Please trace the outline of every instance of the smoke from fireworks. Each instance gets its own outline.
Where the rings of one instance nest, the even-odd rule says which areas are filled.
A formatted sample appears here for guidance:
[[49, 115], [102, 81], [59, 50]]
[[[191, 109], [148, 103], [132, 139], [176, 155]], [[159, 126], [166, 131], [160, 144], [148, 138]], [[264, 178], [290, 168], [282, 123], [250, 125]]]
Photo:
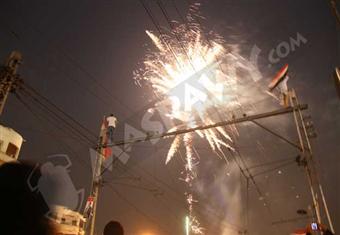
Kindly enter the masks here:
[[[245, 67], [244, 59], [235, 51], [236, 47], [224, 48], [224, 41], [217, 35], [209, 35], [215, 38], [207, 40], [197, 25], [193, 24], [184, 24], [175, 28], [169, 34], [157, 36], [149, 31], [145, 31], [157, 50], [149, 52], [144, 60], [144, 67], [135, 73], [135, 78], [138, 83], [150, 86], [156, 97], [162, 100], [154, 105], [165, 107], [167, 117], [177, 124], [170, 131], [211, 124], [215, 123], [221, 116], [215, 114], [222, 111], [226, 113], [223, 118], [231, 117], [231, 113], [228, 114], [227, 110], [239, 105], [237, 97], [237, 88], [236, 67]], [[203, 234], [203, 230], [193, 214], [193, 204], [195, 200], [192, 193], [192, 181], [196, 178], [195, 168], [199, 160], [194, 148], [194, 138], [198, 137], [206, 140], [215, 154], [227, 160], [223, 150], [227, 149], [232, 150], [231, 144], [232, 140], [228, 133], [234, 129], [225, 130], [224, 126], [212, 129], [202, 130], [191, 133], [175, 136], [167, 154], [166, 164], [172, 159], [181, 147], [185, 147], [185, 168], [183, 180], [188, 184], [189, 189], [186, 195], [189, 209], [190, 229], [194, 234]]]
[[[168, 111], [167, 116], [171, 119], [179, 121], [183, 124], [178, 127], [174, 127], [171, 131], [177, 130], [178, 128], [191, 127], [204, 124], [205, 125], [214, 123], [213, 116], [211, 113], [216, 113], [216, 109], [222, 110], [236, 104], [232, 90], [235, 89], [236, 78], [228, 75], [222, 71], [224, 56], [226, 51], [220, 43], [210, 40], [209, 43], [202, 39], [201, 33], [197, 27], [190, 28], [190, 31], [186, 31], [187, 27], [179, 26], [176, 30], [175, 34], [180, 34], [183, 41], [179, 42], [163, 36], [159, 38], [154, 34], [146, 30], [146, 32], [158, 50], [149, 54], [144, 62], [144, 69], [137, 76], [138, 81], [143, 80], [151, 86], [156, 96], [163, 99], [162, 103], [168, 104]], [[212, 150], [223, 157], [222, 147], [231, 148], [228, 143], [231, 139], [224, 128], [220, 127], [219, 128], [200, 131], [197, 131], [198, 136], [207, 140]], [[166, 164], [170, 161], [177, 151], [181, 144], [185, 144], [185, 137], [176, 136], [167, 155]], [[186, 145], [187, 153], [192, 152], [191, 147]], [[232, 91], [226, 97], [228, 90]], [[226, 103], [229, 99], [230, 103]]]

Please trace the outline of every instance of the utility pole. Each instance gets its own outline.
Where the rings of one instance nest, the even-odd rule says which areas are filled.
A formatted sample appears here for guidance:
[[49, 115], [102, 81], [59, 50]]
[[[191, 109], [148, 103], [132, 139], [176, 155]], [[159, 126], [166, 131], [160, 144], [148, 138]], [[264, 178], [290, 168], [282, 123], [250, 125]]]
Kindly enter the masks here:
[[[289, 92], [290, 104], [293, 109], [293, 114], [296, 127], [299, 139], [300, 151], [302, 158], [298, 163], [305, 168], [306, 173], [308, 180], [313, 202], [313, 208], [315, 212], [315, 216], [318, 223], [322, 224], [322, 219], [320, 204], [322, 205], [327, 218], [330, 230], [334, 234], [334, 229], [332, 221], [329, 212], [325, 197], [321, 183], [319, 178], [317, 172], [316, 166], [313, 158], [313, 154], [311, 146], [310, 139], [316, 136], [313, 129], [313, 125], [309, 116], [303, 116], [298, 99], [293, 88]], [[319, 195], [321, 198], [321, 204], [320, 201]]]
[[99, 194], [99, 190], [102, 184], [102, 166], [104, 155], [105, 148], [105, 144], [107, 141], [106, 128], [107, 130], [105, 123], [105, 115], [100, 129], [98, 144], [95, 150], [97, 151], [96, 157], [93, 175], [92, 185], [91, 192], [91, 196], [90, 196], [93, 203], [88, 223], [89, 225], [89, 235], [94, 235], [95, 233], [95, 226], [97, 207]]
[[18, 81], [20, 81], [19, 77], [17, 74], [18, 66], [21, 64], [22, 60], [22, 54], [16, 51], [12, 51], [5, 61], [5, 62], [0, 71], [0, 115], [1, 115], [4, 109], [5, 104], [9, 94], [12, 91], [17, 87]]

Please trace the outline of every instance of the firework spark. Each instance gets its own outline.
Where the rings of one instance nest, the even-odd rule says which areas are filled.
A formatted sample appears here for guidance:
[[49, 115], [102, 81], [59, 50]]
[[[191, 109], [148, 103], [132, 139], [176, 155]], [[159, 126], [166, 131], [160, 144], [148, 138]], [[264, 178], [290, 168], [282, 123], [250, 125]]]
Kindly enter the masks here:
[[[193, 24], [180, 25], [168, 35], [157, 36], [149, 31], [145, 31], [156, 48], [155, 52], [148, 53], [144, 62], [144, 68], [137, 72], [135, 77], [139, 84], [148, 84], [156, 96], [163, 100], [154, 106], [166, 104], [167, 117], [175, 122], [181, 123], [168, 131], [173, 131], [184, 128], [188, 128], [215, 123], [220, 116], [216, 114], [216, 110], [225, 111], [239, 104], [236, 97], [237, 83], [235, 67], [242, 64], [240, 56], [231, 53], [224, 48], [222, 39], [216, 35], [214, 40], [205, 41], [198, 26]], [[176, 136], [173, 141], [167, 154], [166, 163], [170, 162], [182, 145], [185, 149], [186, 160], [183, 180], [188, 184], [190, 190], [186, 193], [189, 212], [190, 230], [195, 234], [203, 234], [203, 229], [193, 214], [193, 205], [195, 201], [192, 191], [192, 183], [196, 176], [195, 170], [199, 160], [194, 150], [194, 140], [197, 136], [207, 141], [213, 151], [221, 158], [226, 158], [223, 152], [224, 148], [231, 149], [232, 140], [227, 131], [224, 127], [220, 127], [212, 129], [203, 130]]]
[[[193, 127], [198, 125], [214, 123], [212, 112], [216, 113], [215, 109], [225, 110], [227, 104], [227, 99], [232, 100], [232, 92], [226, 97], [225, 95], [228, 89], [234, 89], [235, 77], [230, 77], [222, 71], [222, 60], [226, 51], [222, 45], [214, 41], [210, 41], [208, 46], [201, 37], [201, 33], [196, 28], [186, 31], [180, 26], [176, 29], [177, 33], [182, 31], [182, 37], [184, 41], [181, 46], [175, 45], [179, 42], [172, 41], [168, 38], [166, 44], [154, 34], [148, 31], [145, 31], [157, 48], [157, 52], [149, 54], [144, 62], [144, 68], [142, 73], [138, 73], [137, 81], [143, 80], [151, 86], [154, 92], [157, 97], [162, 97], [169, 107], [167, 115], [170, 119], [179, 120], [188, 127]], [[207, 140], [212, 150], [220, 155], [223, 154], [222, 147], [231, 148], [229, 144], [232, 140], [225, 129], [223, 127], [214, 129], [201, 131], [197, 131], [198, 136]], [[185, 137], [181, 137], [176, 136], [170, 148], [167, 156], [166, 163], [170, 161], [184, 141]], [[172, 131], [178, 129], [176, 126]]]

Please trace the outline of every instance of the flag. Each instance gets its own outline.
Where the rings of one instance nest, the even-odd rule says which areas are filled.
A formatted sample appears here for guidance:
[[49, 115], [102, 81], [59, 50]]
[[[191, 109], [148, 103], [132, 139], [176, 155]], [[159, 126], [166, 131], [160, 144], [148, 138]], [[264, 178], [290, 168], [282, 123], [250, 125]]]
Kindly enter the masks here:
[[288, 64], [286, 64], [276, 75], [269, 85], [268, 87], [270, 92], [276, 88], [285, 78], [287, 76], [288, 70]]
[[288, 107], [289, 103], [288, 88], [287, 83], [289, 79], [288, 72], [288, 64], [286, 64], [276, 75], [272, 80], [268, 86], [269, 90], [269, 92], [272, 92], [277, 87], [280, 93], [280, 102], [284, 107]]
[[89, 196], [86, 202], [85, 208], [84, 211], [84, 216], [88, 218], [91, 215], [94, 203], [94, 198], [93, 196]]

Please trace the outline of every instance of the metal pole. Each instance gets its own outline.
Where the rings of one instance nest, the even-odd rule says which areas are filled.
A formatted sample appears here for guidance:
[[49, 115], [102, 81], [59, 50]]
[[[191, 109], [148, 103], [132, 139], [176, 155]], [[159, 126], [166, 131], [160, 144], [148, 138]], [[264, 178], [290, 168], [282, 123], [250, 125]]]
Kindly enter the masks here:
[[[318, 184], [319, 189], [324, 208], [327, 218], [330, 228], [333, 234], [335, 233], [332, 221], [324, 194], [322, 186], [319, 178], [317, 172], [314, 160], [313, 161], [312, 149], [307, 131], [303, 118], [301, 111], [302, 110], [298, 110], [299, 114], [302, 124], [304, 132], [308, 147], [310, 159], [310, 162], [313, 167], [314, 172], [317, 184]], [[294, 96], [296, 100], [298, 105], [299, 105], [299, 101], [294, 91]]]
[[117, 141], [111, 144], [104, 145], [104, 147], [109, 147], [122, 145], [148, 141], [152, 139], [156, 139], [174, 136], [187, 133], [192, 132], [199, 130], [203, 130], [222, 126], [226, 126], [246, 122], [251, 122], [255, 120], [276, 116], [293, 112], [295, 109], [295, 112], [298, 108], [302, 110], [306, 109], [309, 107], [305, 104], [294, 107], [283, 108], [264, 113], [257, 114], [248, 116], [246, 115], [240, 118], [235, 118], [230, 120], [218, 122], [214, 124], [199, 126], [192, 128], [185, 129], [168, 132], [162, 133], [163, 134], [146, 135], [143, 137], [139, 137], [131, 139], [125, 140]]
[[[291, 105], [294, 109], [293, 110], [294, 121], [295, 121], [297, 131], [299, 138], [299, 140], [301, 147], [302, 156], [306, 159], [306, 155], [304, 143], [302, 135], [300, 128], [301, 128], [300, 125], [298, 118], [299, 106], [296, 99], [295, 95], [295, 91], [293, 89], [289, 91], [289, 97]], [[317, 195], [313, 187], [313, 183], [311, 171], [309, 167], [309, 164], [308, 159], [307, 161], [304, 167], [305, 167], [310, 188], [313, 202], [313, 205], [318, 223], [321, 224], [321, 219], [319, 207], [317, 197]], [[302, 122], [303, 122], [303, 120], [299, 120]], [[294, 108], [297, 107], [296, 109]]]
[[329, 224], [330, 228], [332, 233], [335, 234], [335, 231], [333, 225], [332, 220], [330, 216], [330, 215], [326, 201], [323, 190], [322, 186], [319, 182], [319, 188], [321, 195], [324, 206], [324, 207], [326, 214]]

